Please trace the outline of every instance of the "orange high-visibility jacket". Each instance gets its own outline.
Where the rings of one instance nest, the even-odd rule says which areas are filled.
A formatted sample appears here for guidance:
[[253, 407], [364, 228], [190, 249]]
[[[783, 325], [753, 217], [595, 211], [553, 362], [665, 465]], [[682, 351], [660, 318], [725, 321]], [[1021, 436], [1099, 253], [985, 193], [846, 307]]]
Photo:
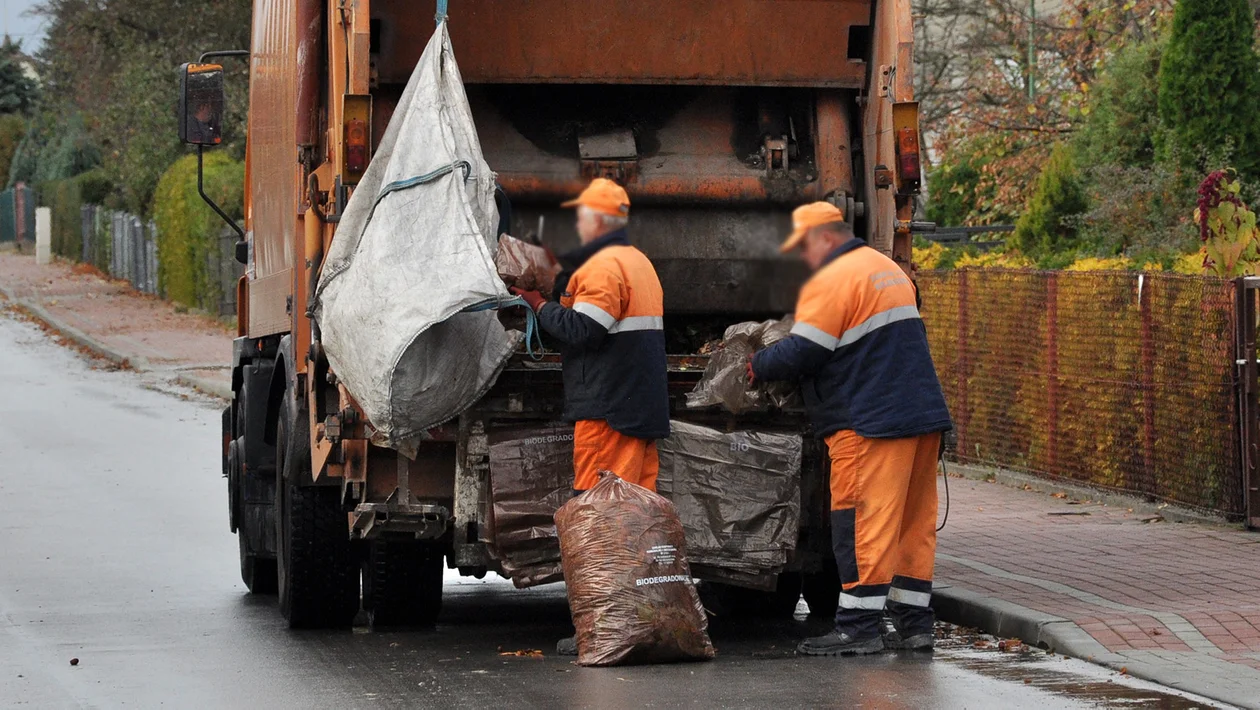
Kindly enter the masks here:
[[801, 289], [791, 335], [753, 356], [754, 376], [764, 380], [798, 380], [817, 436], [826, 436], [841, 430], [852, 430], [866, 438], [899, 438], [949, 430], [952, 424], [928, 346], [925, 329], [918, 310], [914, 285], [895, 262], [856, 238], [833, 250], [824, 264]]
[[561, 259], [578, 265], [555, 302], [546, 303], [539, 311], [540, 327], [561, 343], [566, 420], [605, 420], [616, 432], [643, 439], [657, 439], [669, 436], [669, 407], [667, 385], [667, 365], [663, 327], [663, 292], [657, 275], [647, 256], [631, 245], [624, 230], [618, 230], [595, 240]]

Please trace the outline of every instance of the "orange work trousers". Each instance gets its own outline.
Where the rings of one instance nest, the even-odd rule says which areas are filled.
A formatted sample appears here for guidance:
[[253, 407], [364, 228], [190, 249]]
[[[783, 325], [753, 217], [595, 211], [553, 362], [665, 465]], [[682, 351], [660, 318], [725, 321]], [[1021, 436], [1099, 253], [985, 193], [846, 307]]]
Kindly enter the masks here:
[[616, 431], [603, 420], [582, 420], [575, 423], [574, 432], [574, 464], [575, 474], [574, 489], [578, 491], [590, 490], [597, 482], [601, 471], [610, 471], [625, 481], [636, 484], [655, 492], [659, 465], [657, 447], [654, 441], [627, 436]]
[[836, 619], [837, 629], [861, 639], [879, 634], [880, 618], [885, 605], [899, 632], [906, 635], [932, 632], [933, 615], [929, 607], [936, 543], [937, 501], [936, 473], [941, 433], [896, 439], [868, 439], [845, 429], [826, 438], [831, 460], [831, 514], [833, 545], [843, 589]]

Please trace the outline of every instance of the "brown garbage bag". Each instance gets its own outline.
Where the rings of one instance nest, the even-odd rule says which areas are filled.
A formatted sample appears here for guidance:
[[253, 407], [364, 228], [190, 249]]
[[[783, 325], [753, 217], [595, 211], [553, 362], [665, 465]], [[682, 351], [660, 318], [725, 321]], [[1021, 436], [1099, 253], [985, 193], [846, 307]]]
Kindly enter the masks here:
[[490, 554], [499, 561], [505, 575], [512, 579], [516, 587], [524, 588], [562, 580], [559, 544], [554, 521], [555, 511], [571, 498], [573, 479], [573, 430], [571, 425], [550, 424], [497, 428], [489, 431], [489, 490], [490, 520], [485, 538]]
[[760, 383], [749, 389], [745, 365], [750, 355], [787, 337], [794, 323], [792, 315], [782, 319], [759, 322], [744, 322], [728, 327], [721, 342], [711, 348], [710, 359], [703, 375], [694, 390], [687, 395], [687, 408], [698, 408], [719, 405], [736, 414], [773, 406], [781, 409], [797, 405], [801, 402], [795, 383], [776, 382], [772, 383]]
[[548, 296], [552, 293], [556, 277], [561, 268], [550, 252], [544, 248], [530, 244], [505, 234], [499, 238], [495, 261], [498, 274], [509, 287], [538, 291]]
[[716, 653], [707, 634], [707, 620], [692, 579], [685, 552], [684, 530], [672, 503], [653, 492], [605, 472], [594, 487], [564, 505], [555, 515], [579, 654], [579, 665], [594, 666], [712, 659]]

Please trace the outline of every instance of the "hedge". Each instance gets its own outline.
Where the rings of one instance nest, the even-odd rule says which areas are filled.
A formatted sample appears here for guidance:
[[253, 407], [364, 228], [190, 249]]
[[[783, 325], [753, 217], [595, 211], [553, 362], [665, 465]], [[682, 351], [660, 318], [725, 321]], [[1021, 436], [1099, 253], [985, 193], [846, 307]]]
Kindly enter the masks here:
[[113, 185], [102, 170], [98, 168], [67, 179], [45, 182], [38, 185], [39, 203], [51, 209], [51, 247], [54, 254], [77, 261], [82, 258], [82, 218], [81, 207], [85, 204], [100, 204], [112, 193]]
[[[152, 210], [158, 232], [158, 289], [170, 300], [192, 307], [214, 310], [220, 296], [219, 276], [208, 268], [211, 258], [218, 264], [219, 236], [226, 226], [197, 193], [197, 156], [189, 155], [175, 162], [160, 178], [154, 195]], [[205, 190], [231, 217], [239, 219], [243, 213], [243, 189], [244, 165], [221, 152], [206, 153], [204, 165]]]

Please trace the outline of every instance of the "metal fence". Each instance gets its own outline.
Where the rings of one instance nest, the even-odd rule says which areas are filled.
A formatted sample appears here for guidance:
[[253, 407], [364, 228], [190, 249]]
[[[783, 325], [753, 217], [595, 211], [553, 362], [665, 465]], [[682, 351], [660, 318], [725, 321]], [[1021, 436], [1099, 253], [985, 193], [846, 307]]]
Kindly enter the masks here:
[[1082, 272], [963, 271], [922, 273], [923, 313], [939, 374], [958, 429], [958, 457], [962, 460], [1072, 480], [1235, 516], [1242, 515], [1244, 505], [1235, 383], [1235, 283], [1230, 281], [1161, 274]]
[[15, 187], [0, 192], [0, 242], [16, 242], [20, 245], [35, 243], [35, 219], [34, 212], [36, 204], [32, 190], [19, 182]]
[[94, 205], [83, 205], [81, 209], [82, 250], [81, 261], [94, 265], [114, 277], [128, 281], [139, 291], [150, 294], [158, 294], [158, 266], [156, 232], [156, 225], [125, 212], [108, 210]]
[[[95, 205], [82, 205], [81, 210], [82, 262], [91, 264], [114, 277], [126, 280], [141, 292], [164, 296], [158, 276], [158, 234], [156, 224], [125, 212], [109, 210]], [[244, 269], [235, 259], [236, 233], [228, 229], [218, 236], [206, 256], [206, 296], [198, 298], [197, 307], [220, 316], [233, 316], [236, 312], [237, 281]]]

